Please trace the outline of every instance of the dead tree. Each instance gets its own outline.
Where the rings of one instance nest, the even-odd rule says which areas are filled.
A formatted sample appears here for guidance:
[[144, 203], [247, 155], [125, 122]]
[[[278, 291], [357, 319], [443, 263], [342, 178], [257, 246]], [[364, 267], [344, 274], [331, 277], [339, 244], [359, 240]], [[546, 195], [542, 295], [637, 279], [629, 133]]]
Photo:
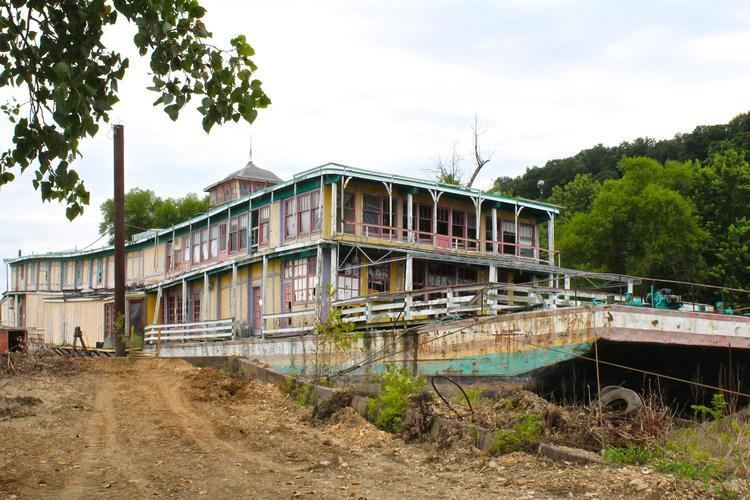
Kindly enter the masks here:
[[482, 154], [479, 137], [485, 133], [487, 129], [479, 130], [478, 121], [478, 117], [475, 113], [474, 123], [472, 127], [473, 135], [473, 153], [475, 164], [475, 168], [466, 187], [471, 187], [481, 169], [491, 160], [493, 153], [486, 154], [486, 157]]

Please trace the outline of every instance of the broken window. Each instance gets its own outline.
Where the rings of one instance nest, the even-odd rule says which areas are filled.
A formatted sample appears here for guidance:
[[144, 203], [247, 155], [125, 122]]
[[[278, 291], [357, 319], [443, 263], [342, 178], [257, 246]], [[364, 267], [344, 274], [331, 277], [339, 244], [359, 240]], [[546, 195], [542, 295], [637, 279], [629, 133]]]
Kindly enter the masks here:
[[372, 265], [368, 266], [368, 293], [382, 293], [390, 291], [390, 264], [381, 264], [379, 265]]
[[285, 200], [285, 239], [289, 239], [297, 237], [297, 227], [296, 204], [296, 200], [293, 198]]
[[285, 266], [285, 277], [292, 280], [293, 288], [293, 296], [294, 303], [309, 303], [315, 300], [315, 292], [318, 282], [316, 267], [317, 257], [304, 258], [288, 261]]
[[360, 273], [358, 254], [352, 253], [344, 262], [339, 265], [339, 270], [337, 280], [337, 298], [340, 300], [353, 298], [359, 296], [359, 279]]

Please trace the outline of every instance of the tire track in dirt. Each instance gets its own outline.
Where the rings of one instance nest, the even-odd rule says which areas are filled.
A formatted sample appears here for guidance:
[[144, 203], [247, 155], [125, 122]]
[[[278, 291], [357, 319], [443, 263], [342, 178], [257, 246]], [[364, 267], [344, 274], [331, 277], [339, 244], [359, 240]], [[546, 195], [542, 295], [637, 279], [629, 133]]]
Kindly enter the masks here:
[[280, 491], [265, 481], [258, 481], [244, 472], [249, 468], [259, 472], [264, 467], [268, 467], [268, 460], [262, 460], [258, 453], [243, 449], [237, 444], [222, 439], [214, 432], [214, 424], [211, 419], [199, 412], [194, 411], [186, 401], [183, 389], [184, 381], [176, 385], [173, 377], [168, 378], [158, 376], [153, 379], [155, 384], [159, 389], [161, 403], [174, 418], [172, 422], [176, 424], [181, 431], [192, 439], [208, 458], [221, 457], [224, 467], [218, 468], [216, 472], [237, 487], [241, 488], [247, 493], [277, 496]]
[[113, 427], [115, 423], [113, 404], [112, 382], [103, 379], [100, 383], [91, 386], [96, 392], [93, 407], [85, 422], [80, 422], [87, 426], [80, 430], [84, 438], [84, 450], [78, 462], [78, 473], [71, 474], [70, 480], [65, 482], [64, 489], [60, 493], [60, 498], [80, 498], [92, 494], [93, 482], [97, 480], [101, 480], [100, 469], [108, 467], [109, 458], [116, 450], [117, 445]]

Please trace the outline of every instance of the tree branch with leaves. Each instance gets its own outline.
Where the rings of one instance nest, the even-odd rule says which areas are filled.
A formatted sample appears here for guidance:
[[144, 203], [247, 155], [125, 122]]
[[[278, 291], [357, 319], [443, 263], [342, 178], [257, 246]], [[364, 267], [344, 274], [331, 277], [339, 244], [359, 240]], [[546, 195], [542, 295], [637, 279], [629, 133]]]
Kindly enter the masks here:
[[148, 89], [160, 95], [155, 102], [172, 120], [176, 120], [184, 106], [195, 97], [201, 99], [198, 109], [202, 116], [202, 127], [207, 133], [214, 125], [243, 120], [252, 124], [259, 110], [271, 104], [259, 80], [252, 77], [257, 69], [251, 58], [255, 53], [243, 34], [232, 38], [229, 49], [221, 50], [210, 43], [212, 36], [202, 20], [206, 11], [197, 0], [92, 0], [0, 0], [0, 88], [18, 88], [24, 99], [12, 98], [0, 108], [14, 126], [12, 146], [0, 153], [0, 186], [12, 182], [18, 174], [31, 166], [35, 169], [33, 183], [44, 201], [57, 200], [66, 205], [66, 216], [71, 220], [82, 213], [90, 198], [83, 181], [70, 164], [80, 155], [80, 142], [86, 138], [95, 136], [118, 100], [118, 85], [124, 76], [130, 61], [103, 43], [104, 29], [121, 19], [137, 27], [133, 42], [142, 57], [149, 57], [152, 83]]

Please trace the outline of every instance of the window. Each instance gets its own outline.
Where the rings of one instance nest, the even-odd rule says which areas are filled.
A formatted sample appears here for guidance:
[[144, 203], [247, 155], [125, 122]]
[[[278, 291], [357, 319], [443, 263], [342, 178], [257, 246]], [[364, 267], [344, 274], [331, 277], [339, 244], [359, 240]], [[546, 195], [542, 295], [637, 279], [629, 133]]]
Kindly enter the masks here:
[[420, 241], [432, 241], [432, 207], [420, 204], [418, 207], [419, 225], [419, 232], [418, 236]]
[[310, 233], [312, 225], [311, 214], [311, 198], [309, 194], [298, 196], [296, 201], [298, 210], [297, 215], [298, 220], [297, 225], [299, 235], [305, 235]]
[[219, 238], [220, 226], [215, 225], [210, 228], [209, 259], [216, 259], [218, 256], [219, 242]]
[[441, 207], [437, 207], [437, 233], [443, 235], [449, 235], [449, 220], [451, 211], [449, 208]]
[[307, 303], [315, 301], [315, 293], [318, 282], [316, 266], [317, 260], [315, 256], [309, 258], [297, 259], [286, 262], [284, 277], [292, 280], [293, 296], [294, 303]]
[[183, 323], [183, 316], [181, 295], [178, 293], [170, 293], [167, 297], [167, 324], [179, 323]]
[[380, 265], [374, 265], [368, 266], [368, 293], [382, 293], [390, 291], [390, 264], [382, 264]]
[[466, 220], [467, 224], [466, 235], [467, 240], [466, 244], [467, 248], [475, 250], [480, 248], [477, 241], [479, 238], [479, 234], [476, 227], [477, 221], [475, 214], [467, 213]]
[[293, 198], [284, 201], [285, 215], [285, 239], [294, 238], [297, 236], [297, 229], [296, 202], [297, 201]]
[[310, 204], [311, 204], [312, 222], [312, 231], [320, 231], [322, 228], [322, 213], [320, 203], [320, 192], [314, 192], [310, 194], [311, 199]]
[[353, 298], [359, 296], [359, 280], [360, 272], [358, 256], [356, 254], [350, 256], [346, 261], [340, 264], [337, 282], [337, 297], [339, 300]]
[[200, 262], [201, 236], [201, 231], [193, 231], [192, 234], [192, 262], [196, 264]]
[[504, 244], [502, 253], [507, 254], [515, 254], [515, 246], [516, 240], [515, 229], [515, 225], [514, 221], [510, 221], [502, 220], [502, 240]]
[[466, 246], [466, 225], [466, 212], [458, 210], [453, 210], [452, 215], [452, 236], [455, 238], [453, 242], [454, 246], [461, 248], [465, 248]]
[[355, 233], [356, 209], [356, 201], [355, 194], [350, 192], [345, 192], [342, 206], [343, 212], [344, 232], [351, 234]]
[[75, 260], [74, 279], [74, 286], [76, 287], [80, 286], [82, 282], [82, 278], [83, 264], [81, 260], [77, 260], [76, 262]]
[[368, 194], [364, 194], [363, 199], [362, 216], [363, 230], [366, 235], [373, 234], [379, 235], [382, 223], [382, 212], [381, 197]]
[[239, 230], [238, 219], [239, 218], [235, 217], [230, 219], [229, 226], [229, 253], [234, 253], [238, 251], [238, 234]]
[[362, 217], [363, 229], [366, 235], [390, 235], [390, 230], [385, 227], [391, 227], [390, 204], [389, 198], [367, 194], [363, 194], [363, 201]]
[[190, 321], [195, 322], [201, 322], [201, 292], [196, 290], [192, 293], [192, 300], [190, 306]]
[[535, 256], [534, 241], [534, 226], [531, 224], [521, 223], [519, 226], [519, 255], [532, 258]]
[[226, 251], [227, 247], [227, 226], [226, 222], [219, 225], [219, 251], [222, 252]]
[[173, 253], [173, 269], [177, 269], [181, 266], [182, 262], [182, 251], [179, 247], [175, 247]]
[[240, 250], [247, 249], [248, 237], [248, 213], [238, 216], [238, 236], [239, 242], [238, 242]]
[[209, 230], [210, 229], [206, 228], [201, 230], [201, 261], [208, 261], [210, 257], [209, 254], [209, 240], [208, 238], [209, 234]]
[[234, 253], [247, 248], [248, 220], [248, 214], [242, 214], [231, 219], [229, 223], [229, 252]]
[[268, 245], [269, 232], [270, 206], [266, 206], [261, 208], [259, 212], [259, 245]]
[[166, 244], [165, 253], [165, 271], [168, 272], [172, 269], [173, 257], [173, 242], [169, 240]]
[[457, 277], [456, 284], [460, 285], [464, 285], [473, 284], [477, 283], [477, 278], [478, 274], [476, 268], [468, 267], [461, 267], [461, 266], [457, 268]]
[[[95, 283], [98, 285], [102, 284], [103, 280], [103, 260], [101, 257], [97, 259], [97, 264], [96, 275]], [[47, 278], [47, 269], [45, 269], [44, 275], [45, 274], [44, 281], [46, 284]]]
[[183, 264], [189, 265], [191, 261], [191, 253], [190, 240], [188, 236], [184, 236], [182, 239], [182, 260]]
[[493, 246], [493, 242], [494, 240], [492, 232], [492, 216], [485, 216], [485, 252], [493, 252], [494, 247]]

